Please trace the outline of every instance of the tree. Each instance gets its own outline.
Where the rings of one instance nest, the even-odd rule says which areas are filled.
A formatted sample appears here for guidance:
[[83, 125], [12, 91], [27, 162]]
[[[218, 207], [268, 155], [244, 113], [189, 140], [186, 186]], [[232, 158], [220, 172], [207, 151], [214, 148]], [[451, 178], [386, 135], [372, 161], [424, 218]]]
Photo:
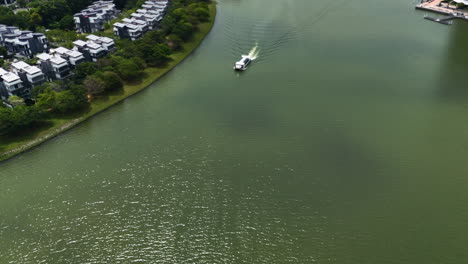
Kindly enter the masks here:
[[28, 22], [33, 25], [39, 26], [41, 25], [43, 20], [42, 19], [41, 15], [36, 12], [33, 12], [29, 17], [29, 18]]
[[96, 64], [91, 62], [85, 62], [76, 66], [75, 70], [74, 71], [75, 74], [74, 77], [79, 80], [83, 80], [84, 79], [88, 76], [94, 74], [97, 70]]
[[104, 81], [99, 78], [95, 76], [88, 76], [85, 80], [83, 84], [88, 94], [93, 96], [101, 94], [105, 89], [105, 85]]
[[194, 29], [193, 25], [187, 22], [180, 21], [182, 22], [177, 23], [173, 29], [173, 33], [178, 36], [185, 41], [189, 39], [192, 35], [194, 31]]
[[22, 98], [15, 95], [8, 97], [8, 102], [14, 107], [18, 106], [25, 105], [24, 99], [22, 99]]
[[73, 30], [75, 25], [73, 16], [69, 15], [65, 15], [59, 22], [59, 25], [60, 29], [67, 30]]
[[21, 8], [25, 8], [28, 2], [27, 0], [18, 0], [16, 1], [19, 7]]
[[177, 50], [181, 47], [182, 41], [182, 39], [178, 36], [174, 34], [170, 34], [172, 35], [167, 36], [167, 40], [166, 42], [168, 46], [169, 47], [173, 50]]
[[[169, 56], [171, 52], [170, 48], [165, 44], [160, 44], [150, 39], [145, 38], [134, 44], [137, 46], [139, 57], [143, 60], [143, 65], [145, 62], [149, 65], [154, 66], [160, 65], [167, 61]], [[137, 65], [141, 65], [142, 63], [135, 61]], [[132, 59], [136, 59], [133, 56]]]
[[76, 13], [87, 7], [87, 6], [93, 2], [92, 0], [67, 0], [68, 5], [72, 12], [72, 13]]
[[177, 21], [186, 20], [187, 16], [187, 11], [183, 8], [179, 8], [175, 9], [172, 13], [172, 15]]
[[123, 59], [118, 63], [117, 68], [119, 75], [123, 80], [129, 80], [129, 81], [137, 79], [141, 74], [141, 70], [139, 66], [133, 61], [130, 59]]
[[51, 27], [52, 26], [56, 28], [59, 26], [59, 21], [65, 16], [72, 13], [68, 4], [66, 0], [47, 0], [43, 1], [34, 1], [29, 4], [30, 7], [35, 9], [43, 19], [43, 26]]
[[122, 80], [119, 76], [119, 75], [114, 72], [108, 71], [101, 73], [99, 76], [100, 79], [104, 81], [105, 85], [105, 91], [108, 91], [119, 90], [123, 88], [123, 84]]
[[164, 40], [164, 36], [162, 32], [158, 30], [152, 30], [154, 31], [149, 31], [149, 32], [145, 34], [143, 38], [146, 40], [149, 40], [154, 43], [162, 43]]
[[65, 90], [67, 91], [63, 91], [56, 94], [55, 107], [55, 112], [60, 113], [67, 113], [72, 112], [81, 108], [85, 105], [85, 100], [78, 99], [77, 96], [78, 94], [73, 92], [72, 90]]
[[[36, 97], [36, 103], [35, 105], [42, 110], [51, 112], [54, 108], [56, 103], [56, 92], [53, 91], [51, 87], [45, 85], [41, 85], [36, 88], [43, 89], [41, 93]], [[33, 89], [33, 94], [35, 93]]]
[[210, 16], [209, 13], [208, 9], [199, 7], [194, 10], [194, 14], [200, 21], [204, 22], [208, 21]]
[[83, 85], [71, 85], [69, 89], [69, 90], [74, 96], [74, 101], [76, 105], [77, 108], [82, 108], [88, 105], [89, 103], [86, 97], [86, 91]]
[[94, 64], [98, 67], [97, 68], [103, 71], [113, 71], [113, 60], [109, 58], [101, 58]]
[[0, 135], [3, 135], [8, 133], [13, 126], [13, 121], [11, 116], [12, 112], [12, 110], [8, 108], [0, 108]]
[[12, 109], [6, 108], [0, 108], [0, 134], [6, 134], [15, 132], [27, 128], [34, 123], [43, 120], [45, 116], [43, 111], [42, 111], [34, 105], [29, 107], [21, 105]]
[[50, 83], [48, 82], [46, 82], [40, 85], [34, 86], [32, 89], [32, 97], [36, 99], [44, 92], [45, 92], [46, 89], [50, 87]]

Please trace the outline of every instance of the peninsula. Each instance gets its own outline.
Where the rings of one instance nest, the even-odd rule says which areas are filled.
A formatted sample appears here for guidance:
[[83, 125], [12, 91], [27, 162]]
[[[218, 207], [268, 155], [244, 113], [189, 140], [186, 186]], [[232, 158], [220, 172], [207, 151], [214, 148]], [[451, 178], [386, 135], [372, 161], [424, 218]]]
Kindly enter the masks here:
[[[90, 12], [90, 7], [75, 15], [75, 32], [58, 29], [43, 31], [54, 48], [49, 60], [60, 59], [66, 61], [70, 72], [62, 71], [68, 75], [63, 78], [48, 75], [44, 72], [46, 82], [31, 87], [30, 97], [20, 97], [15, 95], [3, 96], [4, 102], [0, 109], [0, 161], [5, 160], [36, 146], [70, 129], [84, 121], [147, 87], [176, 66], [194, 51], [210, 31], [214, 23], [216, 12], [216, 5], [215, 1], [195, 0], [190, 4], [177, 0], [169, 0], [167, 9], [159, 20], [148, 4], [158, 7], [165, 1], [147, 1], [142, 5], [125, 9], [103, 25], [88, 24], [84, 26], [83, 12]], [[104, 48], [104, 41], [98, 42], [99, 38], [115, 42], [115, 48], [101, 53], [93, 53], [92, 45], [101, 43]], [[41, 56], [24, 58], [25, 63], [41, 66]], [[74, 64], [72, 53], [76, 55], [81, 52], [85, 57]], [[9, 53], [7, 64], [16, 62], [18, 57]], [[96, 1], [93, 5], [101, 4], [106, 1]], [[46, 2], [51, 5], [62, 1]], [[42, 10], [32, 8], [33, 12]], [[4, 22], [0, 16], [0, 24]], [[38, 25], [37, 30], [43, 30]]]

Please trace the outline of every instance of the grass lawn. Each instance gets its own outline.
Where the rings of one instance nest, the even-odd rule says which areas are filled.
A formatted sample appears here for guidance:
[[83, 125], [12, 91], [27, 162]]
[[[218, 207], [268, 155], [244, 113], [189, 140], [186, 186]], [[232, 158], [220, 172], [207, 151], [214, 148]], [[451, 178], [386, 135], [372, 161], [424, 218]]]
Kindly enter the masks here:
[[122, 91], [93, 100], [88, 110], [80, 114], [52, 119], [36, 125], [33, 129], [20, 134], [5, 136], [0, 136], [0, 161], [10, 158], [16, 155], [42, 143], [88, 119], [90, 117], [110, 107], [115, 104], [140, 91], [147, 87], [172, 69], [189, 55], [197, 48], [204, 38], [210, 31], [214, 23], [216, 12], [216, 4], [214, 1], [210, 6], [210, 12], [211, 18], [210, 22], [199, 25], [199, 29], [193, 36], [192, 40], [184, 44], [181, 50], [171, 55], [171, 61], [163, 68], [149, 68], [145, 69], [143, 78], [138, 83], [126, 83]]

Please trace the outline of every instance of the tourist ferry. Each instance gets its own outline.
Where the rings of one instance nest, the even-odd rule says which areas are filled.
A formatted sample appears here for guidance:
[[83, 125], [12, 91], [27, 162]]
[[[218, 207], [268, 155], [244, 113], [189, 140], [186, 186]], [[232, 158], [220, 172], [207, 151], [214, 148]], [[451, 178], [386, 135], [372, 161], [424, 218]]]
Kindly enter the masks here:
[[246, 55], [242, 55], [242, 59], [239, 61], [235, 63], [234, 70], [238, 71], [242, 71], [246, 70], [248, 65], [250, 64], [252, 60]]

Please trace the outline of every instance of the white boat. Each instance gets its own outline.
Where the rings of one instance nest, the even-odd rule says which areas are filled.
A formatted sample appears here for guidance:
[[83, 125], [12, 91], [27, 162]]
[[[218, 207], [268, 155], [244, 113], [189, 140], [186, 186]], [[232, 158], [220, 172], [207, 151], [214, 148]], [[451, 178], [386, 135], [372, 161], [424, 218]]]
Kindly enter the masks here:
[[242, 71], [246, 70], [248, 65], [250, 64], [252, 60], [246, 55], [242, 55], [242, 59], [239, 61], [235, 63], [234, 70], [238, 71]]

